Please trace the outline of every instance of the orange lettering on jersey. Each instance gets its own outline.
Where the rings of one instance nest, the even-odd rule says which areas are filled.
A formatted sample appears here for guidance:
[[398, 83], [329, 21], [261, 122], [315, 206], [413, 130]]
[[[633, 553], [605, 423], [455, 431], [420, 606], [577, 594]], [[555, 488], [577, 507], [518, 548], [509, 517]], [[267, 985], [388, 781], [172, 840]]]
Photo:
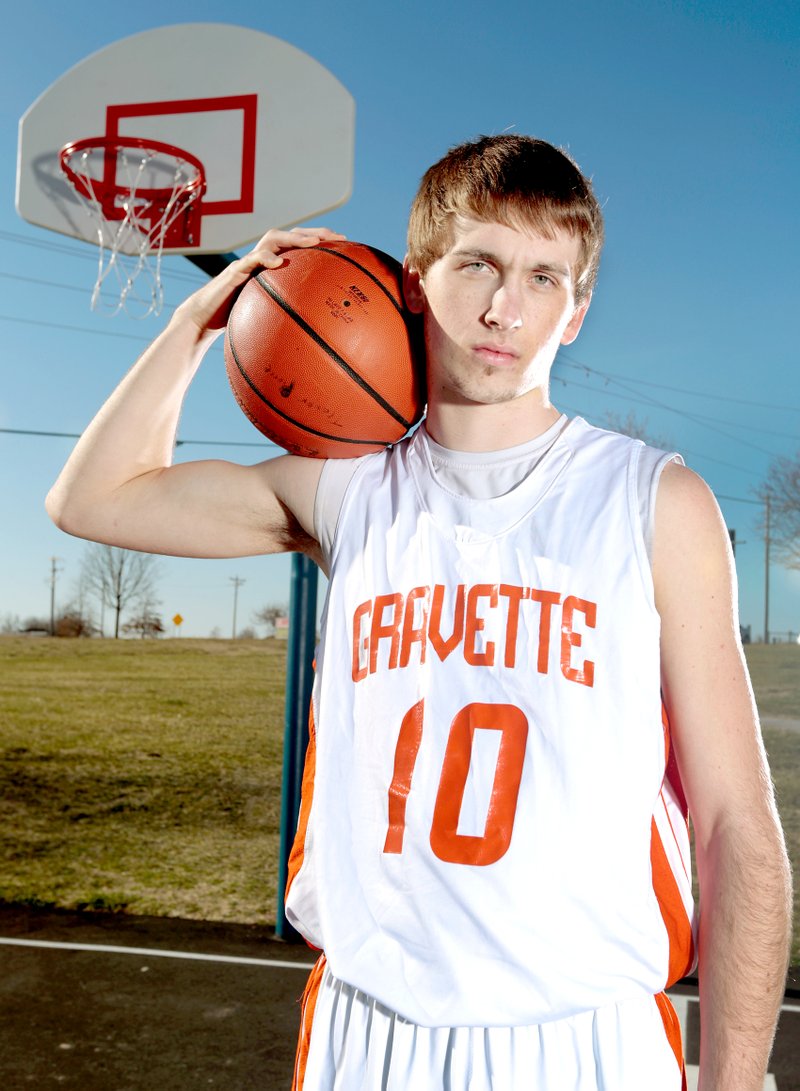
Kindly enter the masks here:
[[[400, 640], [400, 625], [402, 617], [403, 596], [399, 593], [384, 595], [380, 595], [375, 597], [370, 636], [369, 663], [369, 670], [371, 674], [376, 671], [380, 640], [384, 638], [390, 638], [391, 642], [388, 666], [391, 670], [397, 667], [399, 654]], [[391, 619], [388, 624], [384, 624], [383, 619], [384, 612], [388, 606], [392, 610]]]
[[[435, 855], [444, 862], [476, 866], [487, 866], [502, 858], [510, 846], [526, 750], [528, 722], [521, 709], [509, 704], [486, 704], [474, 703], [461, 709], [452, 722], [445, 753], [430, 833], [430, 844]], [[457, 833], [472, 756], [474, 735], [476, 729], [501, 731], [501, 740], [484, 834], [479, 837]]]
[[453, 628], [450, 638], [444, 639], [441, 633], [441, 616], [445, 589], [444, 585], [435, 584], [433, 590], [428, 631], [429, 639], [440, 659], [444, 661], [463, 639], [464, 633], [465, 598], [465, 585], [458, 585], [456, 591], [456, 601], [453, 617]]
[[[527, 668], [529, 663], [518, 664], [521, 617], [526, 629], [536, 621], [528, 612], [523, 614], [523, 603], [529, 601], [539, 605], [537, 671], [548, 675], [554, 607], [561, 605], [561, 637], [560, 658], [561, 674], [566, 680], [591, 687], [594, 681], [595, 662], [585, 658], [582, 664], [573, 662], [574, 649], [581, 647], [586, 628], [595, 628], [597, 607], [594, 602], [572, 595], [564, 596], [556, 591], [506, 584], [479, 583], [469, 586], [460, 584], [454, 588], [439, 584], [412, 587], [407, 593], [396, 592], [379, 595], [357, 607], [353, 615], [352, 676], [354, 682], [362, 681], [379, 669], [408, 668], [412, 661], [425, 664], [429, 643], [442, 662], [461, 646], [464, 662], [477, 667], [499, 667], [498, 644], [503, 648], [502, 666], [507, 669]], [[450, 623], [442, 621], [446, 596], [452, 611]], [[583, 614], [583, 621], [575, 632], [575, 614]]]
[[358, 606], [354, 614], [353, 623], [353, 645], [352, 678], [355, 683], [367, 677], [369, 666], [368, 660], [362, 660], [362, 652], [368, 651], [369, 637], [362, 635], [362, 622], [369, 618], [372, 612], [372, 601], [367, 601]]
[[518, 627], [520, 604], [521, 600], [530, 598], [530, 589], [502, 583], [499, 587], [500, 595], [509, 599], [508, 609], [504, 659], [504, 664], [508, 669], [516, 666], [516, 649], [518, 634]]
[[[426, 659], [427, 635], [427, 601], [430, 589], [426, 586], [413, 588], [407, 595], [403, 624], [399, 667], [406, 667], [409, 663], [412, 643], [420, 643], [420, 663], [424, 663]], [[421, 602], [421, 617], [419, 627], [415, 626], [414, 621], [417, 602]]]
[[544, 674], [548, 673], [551, 621], [552, 607], [560, 603], [561, 597], [559, 593], [531, 588], [530, 593], [531, 600], [539, 602], [541, 606], [539, 629], [539, 641], [537, 667], [539, 673]]
[[562, 673], [566, 679], [593, 687], [595, 663], [586, 659], [581, 667], [574, 667], [571, 663], [572, 649], [582, 646], [582, 636], [574, 631], [573, 626], [574, 613], [577, 611], [584, 614], [587, 627], [594, 628], [596, 623], [596, 604], [570, 595], [564, 601], [562, 609], [561, 664]]
[[485, 619], [478, 615], [478, 599], [483, 598], [488, 598], [490, 608], [496, 608], [498, 604], [498, 585], [480, 584], [471, 587], [467, 599], [466, 624], [464, 646], [464, 659], [472, 665], [483, 666], [494, 666], [495, 643], [487, 640], [484, 652], [477, 651], [476, 646], [477, 635], [485, 628]]
[[402, 852], [406, 820], [406, 807], [416, 761], [423, 733], [424, 713], [424, 697], [408, 710], [402, 721], [396, 748], [393, 775], [388, 794], [388, 826], [383, 853], [398, 854]]

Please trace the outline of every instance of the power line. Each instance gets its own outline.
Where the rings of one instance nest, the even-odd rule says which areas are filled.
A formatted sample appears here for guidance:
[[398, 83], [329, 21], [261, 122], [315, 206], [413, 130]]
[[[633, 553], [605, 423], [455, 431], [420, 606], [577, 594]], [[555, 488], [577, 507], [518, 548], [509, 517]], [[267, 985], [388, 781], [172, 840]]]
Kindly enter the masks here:
[[[85, 298], [88, 294], [87, 285], [69, 284], [62, 282], [47, 280], [38, 277], [22, 276], [15, 272], [8, 272], [0, 271], [0, 278], [52, 288], [79, 293]], [[112, 292], [101, 291], [100, 296], [110, 301], [118, 299]], [[163, 305], [164, 309], [174, 310], [177, 304], [165, 301]], [[35, 320], [28, 320], [37, 325], [42, 324]]]
[[570, 354], [560, 350], [556, 362], [563, 360], [572, 366], [609, 380], [621, 379], [636, 384], [707, 399], [763, 408], [800, 412], [800, 407], [782, 404], [758, 402], [748, 398], [738, 398], [718, 393], [708, 393], [693, 389], [683, 388], [628, 376], [612, 372], [603, 372], [590, 367]]
[[762, 428], [752, 425], [741, 424], [737, 421], [712, 417], [701, 414], [695, 414], [693, 418], [697, 421], [721, 423], [745, 431], [765, 434], [776, 437], [790, 439], [798, 442], [798, 432], [786, 433], [770, 428]]
[[[777, 452], [768, 450], [737, 435], [728, 432], [714, 424], [708, 423], [710, 418], [702, 419], [690, 412], [684, 407], [676, 407], [635, 390], [631, 391], [629, 386], [624, 382], [606, 377], [606, 381], [622, 388], [627, 394], [623, 395], [611, 390], [602, 391], [605, 395], [630, 400], [636, 403], [654, 407], [677, 415], [708, 430], [716, 432], [727, 438], [765, 454], [770, 457], [775, 457]], [[565, 385], [571, 385], [597, 393], [595, 388], [559, 376], [555, 377]], [[590, 368], [585, 365], [581, 365], [581, 369], [603, 377], [603, 373]]]
[[[275, 443], [266, 439], [262, 441], [228, 441], [197, 439], [177, 439], [174, 446], [195, 445], [232, 447], [247, 447], [268, 448], [278, 450], [284, 450]], [[61, 432], [0, 427], [0, 434], [8, 434], [54, 438], [60, 438], [79, 439], [81, 434]], [[758, 475], [753, 471], [722, 461], [711, 456], [686, 450], [686, 453], [742, 472]], [[761, 501], [715, 493], [718, 499], [751, 504], [760, 505]], [[571, 406], [563, 406], [567, 411], [576, 415], [581, 415], [581, 411]]]
[[[175, 440], [175, 446], [196, 445], [232, 447], [249, 447], [279, 449], [279, 445], [265, 438], [261, 441], [227, 441], [196, 439], [179, 439]], [[59, 438], [79, 439], [82, 433], [72, 433], [38, 430], [0, 427], [0, 433], [19, 435]]]
[[0, 231], [0, 239], [30, 247], [47, 250], [85, 259], [90, 259], [96, 262], [96, 253], [92, 253], [87, 247], [81, 247], [12, 232], [6, 231]]
[[[94, 244], [83, 245], [58, 242], [12, 232], [0, 230], [0, 239], [17, 244], [58, 253], [87, 260], [97, 263], [97, 250]], [[195, 285], [204, 283], [203, 279], [187, 271], [172, 269], [169, 274], [169, 278], [191, 283]]]
[[751, 498], [746, 498], [727, 496], [723, 494], [715, 494], [717, 498], [735, 502], [745, 503], [758, 506], [761, 506], [766, 502], [762, 500], [755, 500]]
[[[762, 476], [750, 468], [742, 467], [717, 458], [702, 452], [695, 451], [682, 446], [680, 454], [690, 455], [695, 458], [710, 462], [736, 471], [742, 473], [757, 477]], [[583, 411], [571, 406], [567, 405], [559, 398], [559, 408], [575, 415], [582, 415]], [[715, 495], [720, 495], [715, 492]]]
[[80, 438], [80, 434], [76, 433], [68, 433], [62, 432], [7, 428], [1, 427], [0, 433], [46, 437], [67, 438], [75, 439]]
[[[591, 367], [569, 353], [560, 350], [556, 363], [563, 362], [590, 375], [595, 375], [606, 381], [620, 381], [719, 402], [800, 413], [800, 406], [761, 402], [748, 398], [739, 398], [717, 392], [711, 393], [638, 378], [614, 372], [606, 372]], [[0, 231], [0, 239], [31, 247], [44, 249], [96, 262], [96, 254], [91, 247], [57, 242], [8, 231]], [[81, 291], [77, 286], [9, 273], [0, 272], [0, 276], [30, 283], [37, 283], [66, 290]], [[167, 278], [195, 284], [203, 283], [202, 279], [188, 272], [172, 269]]]
[[[742, 431], [759, 432], [781, 438], [795, 439], [795, 435], [700, 414], [690, 414], [685, 407], [675, 407], [636, 391], [631, 391], [627, 383], [637, 387], [648, 387], [721, 402], [800, 413], [800, 407], [767, 403], [659, 383], [594, 368], [561, 350], [556, 363], [564, 362], [567, 366], [603, 380], [605, 384], [612, 383], [622, 388], [626, 394], [605, 390], [606, 395], [680, 414], [686, 419], [718, 431], [726, 437], [742, 443], [771, 456], [775, 454], [716, 427], [721, 424], [728, 425]], [[98, 334], [142, 341], [150, 339], [120, 332], [73, 325], [49, 323], [35, 319], [26, 319], [18, 316], [0, 315], [0, 320], [83, 333]], [[31, 238], [11, 232], [0, 231], [0, 238], [82, 257], [95, 257], [81, 248]], [[84, 288], [75, 285], [0, 271], [0, 277], [70, 291], [85, 292]], [[172, 270], [168, 278], [198, 284], [197, 278]], [[552, 379], [597, 392], [595, 388], [583, 385], [554, 374]], [[163, 306], [171, 311], [177, 305], [171, 302]]]
[[0, 314], [0, 321], [4, 321], [59, 330], [119, 338], [149, 343], [153, 340], [153, 336], [145, 336], [130, 334], [115, 330], [76, 326], [68, 324], [49, 322], [38, 319], [28, 319], [15, 316]]

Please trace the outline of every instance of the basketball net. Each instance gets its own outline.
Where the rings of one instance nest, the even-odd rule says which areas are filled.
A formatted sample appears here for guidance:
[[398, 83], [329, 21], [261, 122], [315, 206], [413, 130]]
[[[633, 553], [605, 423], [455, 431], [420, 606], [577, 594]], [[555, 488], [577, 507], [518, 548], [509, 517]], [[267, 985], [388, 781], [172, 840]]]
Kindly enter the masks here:
[[[123, 310], [137, 318], [160, 314], [163, 306], [161, 267], [163, 251], [198, 244], [200, 235], [201, 200], [206, 188], [204, 167], [197, 158], [171, 145], [127, 136], [116, 138], [97, 137], [70, 143], [60, 151], [61, 168], [71, 182], [94, 226], [99, 253], [97, 277], [91, 299], [91, 309], [116, 314]], [[113, 302], [103, 301], [103, 290], [110, 288], [114, 294]]]

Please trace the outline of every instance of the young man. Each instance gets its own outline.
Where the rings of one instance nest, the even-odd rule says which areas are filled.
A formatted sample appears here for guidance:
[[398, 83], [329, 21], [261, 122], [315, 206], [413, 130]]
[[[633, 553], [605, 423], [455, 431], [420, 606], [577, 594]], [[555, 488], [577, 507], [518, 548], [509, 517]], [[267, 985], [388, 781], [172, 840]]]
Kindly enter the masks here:
[[[269, 231], [254, 250], [185, 302], [87, 429], [48, 498], [58, 526], [81, 536], [151, 552], [212, 557], [303, 550], [330, 572], [300, 827], [290, 869], [287, 914], [312, 944], [324, 950], [305, 996], [296, 1088], [678, 1091], [684, 1083], [680, 1036], [663, 990], [699, 960], [702, 1024], [701, 1091], [757, 1091], [762, 1085], [787, 967], [789, 872], [738, 635], [733, 569], [725, 527], [708, 488], [676, 458], [561, 415], [549, 400], [549, 374], [558, 346], [575, 340], [589, 305], [602, 241], [602, 218], [590, 187], [568, 156], [539, 140], [504, 135], [455, 148], [427, 173], [412, 210], [405, 287], [409, 306], [425, 318], [428, 418], [416, 435], [383, 455], [326, 463], [286, 456], [250, 468], [212, 461], [172, 466], [171, 457], [182, 399], [205, 351], [224, 326], [233, 295], [256, 267], [280, 265], [282, 250], [333, 237], [327, 230]], [[685, 817], [687, 800], [694, 822], [703, 910], [695, 929]]]

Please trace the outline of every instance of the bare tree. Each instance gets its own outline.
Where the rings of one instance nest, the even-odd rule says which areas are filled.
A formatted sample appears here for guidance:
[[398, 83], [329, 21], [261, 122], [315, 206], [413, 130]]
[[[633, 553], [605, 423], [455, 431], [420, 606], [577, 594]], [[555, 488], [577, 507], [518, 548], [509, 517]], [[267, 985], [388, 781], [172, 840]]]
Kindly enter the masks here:
[[769, 498], [769, 529], [770, 547], [776, 560], [786, 568], [800, 568], [800, 450], [793, 456], [777, 456], [770, 464], [765, 481], [755, 492], [765, 504], [765, 514], [762, 520], [761, 529], [766, 531], [766, 506]]
[[80, 608], [73, 604], [68, 604], [55, 620], [53, 636], [65, 638], [91, 637], [96, 630], [91, 619]]
[[288, 616], [288, 607], [284, 604], [269, 604], [252, 613], [252, 620], [257, 624], [265, 626], [268, 636], [274, 634], [276, 623], [280, 618], [284, 618]]
[[639, 420], [632, 410], [624, 417], [615, 411], [607, 410], [604, 414], [603, 422], [605, 427], [612, 430], [642, 441], [654, 447], [669, 451], [675, 448], [669, 439], [657, 434], [652, 433], [649, 427], [648, 419]]
[[27, 633], [35, 632], [36, 633], [44, 632], [49, 634], [51, 631], [50, 619], [38, 616], [29, 616], [22, 621], [20, 628], [20, 632]]
[[87, 577], [84, 565], [79, 571], [79, 577], [73, 582], [72, 595], [67, 606], [62, 610], [62, 614], [76, 615], [85, 622], [87, 633], [90, 629], [92, 634], [98, 633], [102, 636], [102, 618], [96, 615], [93, 609], [95, 592]]
[[119, 638], [121, 613], [129, 603], [153, 596], [157, 565], [157, 560], [153, 555], [100, 544], [92, 544], [87, 547], [82, 563], [82, 574], [87, 584], [114, 613], [114, 637]]
[[165, 630], [162, 618], [150, 610], [145, 608], [136, 613], [122, 627], [124, 631], [139, 634], [143, 638], [160, 636]]
[[133, 616], [122, 626], [123, 631], [139, 634], [142, 639], [149, 637], [158, 637], [166, 631], [163, 620], [157, 612], [157, 608], [160, 604], [152, 594], [152, 589], [149, 589], [139, 600], [134, 608]]

